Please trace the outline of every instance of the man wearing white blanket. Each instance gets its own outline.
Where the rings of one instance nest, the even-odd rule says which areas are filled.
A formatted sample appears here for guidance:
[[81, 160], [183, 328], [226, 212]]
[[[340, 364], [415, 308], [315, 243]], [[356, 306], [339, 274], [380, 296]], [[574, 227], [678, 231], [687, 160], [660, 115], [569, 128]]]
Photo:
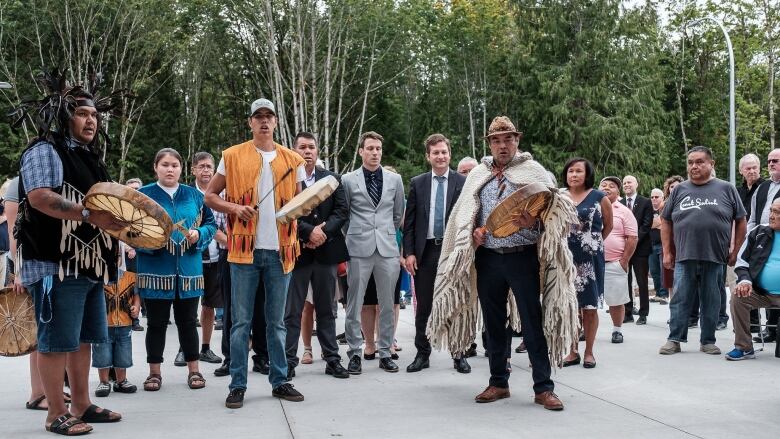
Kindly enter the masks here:
[[[533, 368], [535, 402], [550, 410], [563, 410], [563, 404], [554, 393], [554, 384], [550, 377], [552, 364], [558, 365], [577, 335], [577, 305], [574, 285], [575, 271], [567, 241], [571, 226], [578, 221], [574, 207], [569, 199], [560, 195], [549, 177], [549, 173], [527, 153], [518, 153], [518, 146], [522, 135], [507, 117], [499, 116], [492, 121], [487, 134], [492, 156], [484, 159], [469, 175], [446, 228], [434, 291], [433, 307], [427, 330], [431, 343], [438, 348], [446, 348], [453, 352], [463, 352], [473, 340], [479, 318], [478, 297], [488, 338], [488, 350], [491, 375], [488, 387], [474, 399], [478, 404], [510, 397], [506, 359], [507, 316], [515, 329], [523, 322], [523, 334]], [[537, 219], [525, 213], [515, 220], [520, 230], [504, 238], [496, 238], [486, 231], [485, 226], [488, 216], [499, 203], [518, 189], [530, 183], [543, 183], [552, 191], [550, 206]]]

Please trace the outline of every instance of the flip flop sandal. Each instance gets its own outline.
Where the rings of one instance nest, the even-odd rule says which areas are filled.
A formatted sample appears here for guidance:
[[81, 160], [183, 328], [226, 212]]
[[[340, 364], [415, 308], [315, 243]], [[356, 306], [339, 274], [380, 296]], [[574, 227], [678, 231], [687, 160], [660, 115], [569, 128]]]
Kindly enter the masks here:
[[147, 377], [143, 384], [144, 391], [156, 391], [160, 390], [162, 384], [162, 380], [161, 375], [157, 374], [152, 374]]
[[[201, 389], [205, 387], [205, 380], [201, 373], [197, 372], [190, 372], [188, 376], [188, 385], [190, 389]], [[196, 384], [197, 381], [200, 384]]]
[[[67, 413], [53, 420], [52, 425], [45, 426], [46, 431], [61, 435], [70, 436], [84, 435], [91, 432], [93, 428], [81, 419], [75, 417], [69, 413]], [[82, 431], [70, 431], [75, 427], [80, 425], [87, 425], [89, 428]]]
[[99, 407], [93, 404], [89, 406], [85, 412], [78, 418], [83, 421], [89, 423], [111, 423], [120, 421], [123, 418], [117, 412], [118, 417], [113, 417], [112, 414], [116, 414], [110, 410], [104, 408], [102, 411], [98, 411]]
[[30, 410], [38, 410], [47, 411], [48, 409], [49, 408], [40, 407], [40, 405], [45, 398], [45, 395], [43, 395], [39, 397], [30, 402], [26, 402], [25, 407]]

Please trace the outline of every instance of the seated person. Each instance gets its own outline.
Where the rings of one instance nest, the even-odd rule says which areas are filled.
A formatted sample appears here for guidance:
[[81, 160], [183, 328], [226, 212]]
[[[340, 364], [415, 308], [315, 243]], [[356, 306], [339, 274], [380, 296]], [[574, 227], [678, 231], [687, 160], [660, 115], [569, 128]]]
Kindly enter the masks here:
[[[739, 360], [755, 358], [750, 332], [750, 319], [749, 314], [751, 309], [770, 307], [780, 307], [780, 197], [773, 201], [770, 210], [769, 223], [755, 227], [749, 234], [742, 247], [736, 266], [735, 271], [738, 277], [738, 282], [731, 303], [735, 335], [735, 348], [725, 356], [727, 360]], [[772, 324], [778, 322], [768, 322]]]

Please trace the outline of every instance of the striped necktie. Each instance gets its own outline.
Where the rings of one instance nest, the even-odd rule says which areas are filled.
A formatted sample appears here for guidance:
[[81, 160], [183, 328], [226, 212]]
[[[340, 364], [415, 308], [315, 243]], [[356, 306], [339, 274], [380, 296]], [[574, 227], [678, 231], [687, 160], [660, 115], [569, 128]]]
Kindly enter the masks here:
[[374, 205], [377, 206], [379, 203], [381, 196], [378, 185], [376, 172], [374, 172], [369, 174], [369, 177], [367, 189], [370, 197]]

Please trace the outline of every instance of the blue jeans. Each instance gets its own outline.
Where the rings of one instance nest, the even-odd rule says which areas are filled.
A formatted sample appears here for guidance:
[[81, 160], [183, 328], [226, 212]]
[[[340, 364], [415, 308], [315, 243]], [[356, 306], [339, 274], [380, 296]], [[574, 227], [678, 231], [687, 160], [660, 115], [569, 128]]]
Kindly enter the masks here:
[[662, 244], [654, 244], [652, 247], [652, 251], [649, 257], [649, 268], [653, 281], [657, 297], [668, 297], [668, 290], [662, 286]]
[[230, 389], [246, 389], [249, 342], [249, 336], [252, 325], [253, 313], [259, 283], [262, 279], [264, 294], [264, 311], [266, 322], [266, 335], [270, 366], [269, 381], [274, 389], [287, 382], [287, 364], [285, 348], [286, 330], [284, 323], [287, 293], [290, 275], [284, 273], [278, 251], [254, 249], [253, 264], [244, 264], [230, 263], [231, 275], [231, 313], [232, 325], [230, 333], [230, 368], [231, 378]]
[[131, 326], [120, 326], [116, 327], [109, 327], [108, 332], [110, 340], [108, 343], [96, 343], [92, 344], [92, 367], [100, 369], [113, 367], [126, 369], [132, 367], [132, 349]]
[[696, 260], [676, 262], [674, 276], [674, 287], [675, 293], [670, 303], [670, 332], [668, 340], [679, 342], [687, 342], [688, 322], [697, 294], [700, 299], [701, 311], [701, 331], [700, 340], [701, 344], [715, 344], [715, 333], [721, 303], [720, 288], [724, 265], [719, 263]]

